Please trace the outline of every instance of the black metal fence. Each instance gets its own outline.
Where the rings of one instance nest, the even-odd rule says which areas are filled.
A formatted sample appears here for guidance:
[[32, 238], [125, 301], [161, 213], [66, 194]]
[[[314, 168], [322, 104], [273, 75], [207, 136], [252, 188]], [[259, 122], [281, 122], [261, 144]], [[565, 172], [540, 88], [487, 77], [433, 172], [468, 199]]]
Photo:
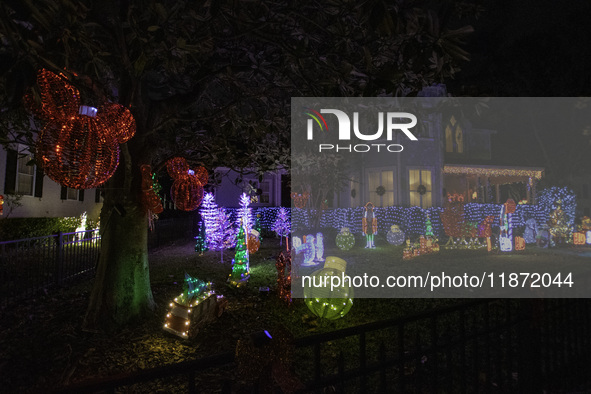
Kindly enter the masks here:
[[100, 236], [97, 229], [67, 233], [60, 233], [52, 235], [18, 240], [0, 242], [0, 303], [8, 304], [16, 300], [31, 296], [39, 291], [56, 285], [60, 285], [66, 281], [80, 275], [93, 272], [97, 263], [100, 249]]
[[[299, 339], [294, 342], [293, 372], [302, 382], [299, 392], [343, 392], [488, 393], [530, 393], [576, 391], [584, 392], [591, 388], [589, 373], [589, 352], [591, 348], [591, 303], [586, 300], [508, 300], [476, 300], [411, 316], [376, 322]], [[178, 392], [281, 392], [276, 378], [259, 376], [249, 382], [239, 382], [232, 378], [240, 368], [233, 351], [209, 357], [97, 380], [64, 388], [63, 393], [104, 392], [143, 392], [164, 391], [173, 384]], [[272, 376], [274, 370], [272, 365], [264, 371]], [[276, 388], [264, 387], [262, 382], [267, 385], [274, 384]]]
[[183, 218], [159, 219], [154, 222], [154, 228], [148, 232], [148, 248], [151, 249], [179, 240], [187, 240], [191, 239], [195, 236], [197, 231], [195, 227], [194, 218], [192, 217], [185, 217]]

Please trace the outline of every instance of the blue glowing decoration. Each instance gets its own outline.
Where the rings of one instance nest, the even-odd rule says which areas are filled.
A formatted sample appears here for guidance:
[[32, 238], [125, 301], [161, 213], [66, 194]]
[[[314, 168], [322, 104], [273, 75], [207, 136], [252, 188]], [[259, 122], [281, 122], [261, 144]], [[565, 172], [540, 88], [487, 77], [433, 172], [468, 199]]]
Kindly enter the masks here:
[[535, 219], [531, 218], [526, 221], [525, 225], [525, 229], [523, 237], [524, 237], [526, 243], [535, 243], [536, 241], [536, 223]]
[[315, 260], [319, 262], [323, 262], [324, 260], [323, 256], [324, 252], [323, 236], [322, 233], [317, 233], [316, 238], [315, 251], [316, 257], [315, 255]]
[[401, 231], [398, 225], [392, 225], [386, 236], [387, 240], [390, 244], [397, 245], [401, 245], [405, 240], [405, 232]]

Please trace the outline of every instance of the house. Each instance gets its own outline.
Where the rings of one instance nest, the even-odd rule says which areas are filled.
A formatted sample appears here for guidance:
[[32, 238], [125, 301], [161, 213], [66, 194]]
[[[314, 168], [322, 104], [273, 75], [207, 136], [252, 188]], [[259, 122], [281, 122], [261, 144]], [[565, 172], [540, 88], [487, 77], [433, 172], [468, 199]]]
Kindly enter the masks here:
[[17, 218], [22, 217], [69, 217], [80, 216], [83, 212], [87, 213], [88, 218], [98, 219], [102, 205], [102, 198], [98, 189], [77, 190], [61, 186], [44, 175], [43, 171], [33, 161], [33, 156], [25, 145], [11, 144], [8, 148], [3, 146], [0, 150], [0, 193], [3, 197], [3, 217]]
[[230, 207], [239, 207], [239, 197], [243, 192], [250, 196], [250, 205], [252, 208], [263, 207], [275, 207], [282, 206], [287, 207], [291, 206], [290, 193], [289, 176], [286, 170], [282, 169], [275, 171], [266, 173], [261, 180], [254, 172], [246, 171], [242, 173], [223, 167], [219, 167], [214, 170], [213, 178], [215, 186], [215, 198], [216, 202], [219, 206]]
[[[453, 109], [442, 111], [427, 111], [425, 116], [419, 116], [419, 124], [414, 133], [418, 140], [408, 144], [405, 136], [400, 133], [391, 141], [376, 141], [404, 144], [404, 151], [399, 153], [379, 152], [364, 156], [359, 166], [352, 172], [349, 187], [337, 194], [333, 206], [345, 208], [362, 206], [371, 201], [377, 207], [394, 206], [430, 208], [444, 205], [448, 201], [491, 203], [503, 203], [509, 198], [519, 201], [531, 203], [535, 202], [537, 182], [543, 177], [544, 169], [540, 167], [503, 165], [496, 161], [493, 146], [496, 131], [475, 126], [459, 111]], [[445, 84], [424, 88], [418, 97], [445, 97], [447, 94]]]

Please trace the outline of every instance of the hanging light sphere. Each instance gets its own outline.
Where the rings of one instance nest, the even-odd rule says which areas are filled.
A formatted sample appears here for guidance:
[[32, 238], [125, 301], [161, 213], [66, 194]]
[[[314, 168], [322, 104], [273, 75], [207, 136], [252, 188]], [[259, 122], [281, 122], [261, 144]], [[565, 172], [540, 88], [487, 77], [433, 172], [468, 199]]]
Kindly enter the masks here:
[[189, 176], [189, 167], [188, 163], [185, 158], [179, 157], [175, 157], [168, 160], [166, 164], [169, 175], [175, 180]]
[[112, 137], [111, 130], [95, 117], [77, 114], [64, 123], [48, 122], [41, 132], [37, 141], [37, 155], [45, 172], [51, 179], [64, 186], [77, 189], [95, 188], [103, 183], [111, 177], [117, 168], [119, 160], [119, 149], [117, 140]]
[[171, 197], [178, 209], [186, 211], [192, 211], [198, 208], [203, 199], [203, 187], [196, 177], [193, 175], [187, 175], [186, 177], [180, 178], [175, 180], [171, 188]]
[[38, 117], [45, 121], [45, 125], [40, 133], [36, 143], [36, 155], [46, 174], [54, 181], [64, 186], [79, 189], [95, 188], [110, 178], [117, 168], [119, 160], [119, 144], [127, 141], [135, 134], [136, 128], [134, 117], [127, 108], [115, 103], [108, 103], [99, 109], [88, 106], [80, 106], [80, 95], [77, 89], [69, 83], [64, 75], [58, 75], [43, 69], [38, 72], [37, 81], [41, 98], [41, 105], [36, 104], [29, 93], [25, 99], [26, 106]]
[[191, 170], [188, 163], [185, 158], [179, 157], [175, 157], [168, 160], [166, 164], [168, 173], [174, 180], [171, 190], [171, 197], [175, 203], [176, 207], [181, 210], [190, 211], [197, 209], [201, 203], [203, 198], [203, 187], [207, 182], [208, 178], [207, 171], [202, 167], [198, 167], [196, 171]]
[[121, 144], [126, 142], [133, 137], [136, 131], [136, 123], [135, 119], [128, 108], [116, 103], [109, 103], [99, 108], [97, 118], [105, 124], [110, 125], [113, 129], [113, 137]]

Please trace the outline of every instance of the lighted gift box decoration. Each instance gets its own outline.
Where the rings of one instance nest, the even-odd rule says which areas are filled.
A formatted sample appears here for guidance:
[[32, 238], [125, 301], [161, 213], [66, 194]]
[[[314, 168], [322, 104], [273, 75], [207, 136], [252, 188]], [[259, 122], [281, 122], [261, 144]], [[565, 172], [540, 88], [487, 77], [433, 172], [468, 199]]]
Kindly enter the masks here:
[[118, 103], [106, 103], [98, 108], [81, 105], [79, 92], [67, 79], [63, 74], [58, 75], [42, 68], [38, 73], [37, 82], [41, 98], [41, 105], [37, 106], [30, 95], [26, 96], [25, 103], [32, 112], [44, 122], [44, 126], [38, 135], [36, 143], [36, 153], [39, 163], [48, 177], [63, 186], [78, 189], [96, 188], [105, 182], [114, 174], [119, 162], [119, 145], [128, 141], [136, 133], [136, 125], [134, 117], [128, 109]]
[[525, 240], [523, 237], [517, 236], [515, 238], [515, 250], [518, 251], [525, 250], [526, 244]]
[[344, 251], [350, 250], [354, 245], [355, 243], [355, 238], [353, 234], [350, 231], [348, 227], [343, 227], [337, 235], [336, 238], [336, 244], [338, 248]]
[[573, 233], [573, 244], [576, 245], [585, 245], [586, 241], [586, 236], [585, 232], [577, 232]]
[[401, 245], [404, 243], [405, 239], [405, 233], [400, 229], [398, 225], [392, 225], [389, 230], [387, 234], [386, 238], [388, 242], [389, 243], [393, 245]]
[[217, 295], [211, 288], [211, 283], [202, 281], [185, 274], [185, 282], [184, 291], [169, 304], [169, 309], [166, 316], [163, 329], [166, 331], [184, 339], [194, 338], [203, 326], [221, 316], [228, 302], [222, 295]]
[[314, 272], [303, 282], [305, 303], [313, 314], [321, 318], [330, 320], [334, 320], [345, 316], [349, 311], [353, 304], [353, 289], [352, 285], [345, 275], [347, 262], [343, 259], [333, 256], [327, 256], [325, 262], [324, 268]]
[[185, 158], [179, 157], [175, 157], [168, 160], [166, 163], [168, 173], [173, 180], [170, 193], [176, 207], [181, 210], [188, 211], [192, 211], [198, 208], [203, 199], [203, 187], [208, 183], [208, 174], [206, 169], [201, 166], [194, 170], [190, 169], [189, 165]]

